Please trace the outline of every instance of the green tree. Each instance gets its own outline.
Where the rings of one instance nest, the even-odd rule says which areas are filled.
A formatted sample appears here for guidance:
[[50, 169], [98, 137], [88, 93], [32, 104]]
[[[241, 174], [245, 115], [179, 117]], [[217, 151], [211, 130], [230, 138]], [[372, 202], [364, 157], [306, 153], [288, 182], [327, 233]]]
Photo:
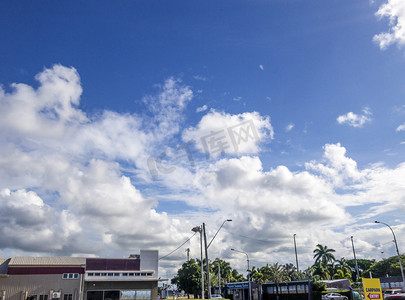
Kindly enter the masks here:
[[352, 268], [349, 264], [347, 260], [343, 257], [341, 259], [336, 261], [338, 268], [339, 269], [343, 271], [343, 273], [348, 274], [346, 273], [352, 274]]
[[[365, 271], [363, 276], [365, 277], [369, 277], [369, 273], [371, 272], [374, 278], [375, 277], [383, 277], [387, 275], [392, 276], [401, 276], [400, 268], [399, 263], [398, 256], [393, 256], [391, 257], [374, 263], [366, 270]], [[405, 255], [401, 255], [401, 261], [404, 266], [405, 264]]]
[[351, 273], [343, 273], [345, 272], [341, 269], [338, 269], [336, 273], [333, 275], [333, 279], [351, 279]]
[[187, 294], [200, 295], [201, 277], [201, 270], [200, 266], [194, 259], [190, 259], [189, 261], [184, 263], [181, 268], [177, 271], [177, 275], [170, 282], [177, 285], [179, 289], [184, 290]]
[[[357, 264], [359, 269], [359, 273], [360, 277], [362, 277], [362, 273], [367, 270], [371, 267], [371, 265], [375, 263], [375, 260], [361, 259], [357, 259]], [[352, 277], [353, 281], [355, 281], [357, 276], [355, 268], [356, 268], [356, 261], [353, 259], [349, 259], [351, 260], [347, 260], [347, 264], [351, 267], [352, 270], [355, 270], [352, 273]]]
[[314, 279], [326, 280], [330, 279], [330, 274], [328, 270], [322, 263], [318, 261], [311, 267], [311, 274]]
[[212, 281], [213, 285], [218, 285], [218, 266], [219, 264], [220, 276], [220, 283], [222, 287], [225, 283], [230, 281], [230, 276], [232, 273], [232, 269], [229, 262], [227, 262], [218, 258], [216, 258], [211, 264], [211, 268], [212, 272], [210, 278]]
[[319, 262], [325, 267], [327, 267], [327, 264], [335, 261], [336, 260], [333, 254], [334, 251], [335, 253], [335, 250], [327, 247], [326, 245], [324, 246], [323, 246], [320, 244], [318, 244], [314, 250], [313, 250], [315, 262], [315, 264]]
[[236, 269], [233, 269], [231, 274], [231, 278], [230, 282], [237, 282], [246, 281], [246, 279], [241, 273], [240, 275]]
[[269, 279], [274, 282], [277, 283], [284, 281], [287, 281], [288, 279], [287, 273], [285, 271], [283, 266], [278, 264], [279, 263], [275, 263], [271, 265], [270, 265], [269, 269], [270, 273]]

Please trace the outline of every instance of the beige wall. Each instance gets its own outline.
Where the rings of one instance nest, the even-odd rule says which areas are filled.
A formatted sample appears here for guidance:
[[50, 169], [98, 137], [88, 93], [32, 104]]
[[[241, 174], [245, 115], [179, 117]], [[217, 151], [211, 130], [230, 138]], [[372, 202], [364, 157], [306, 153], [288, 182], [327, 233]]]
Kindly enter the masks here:
[[37, 300], [39, 300], [39, 295], [48, 295], [48, 299], [50, 300], [50, 294], [52, 290], [54, 292], [61, 291], [61, 300], [63, 300], [63, 294], [73, 294], [73, 300], [79, 300], [80, 279], [62, 279], [62, 274], [57, 274], [55, 275], [12, 275], [8, 277], [4, 277], [0, 278], [0, 297], [1, 295], [1, 291], [5, 291], [4, 300], [25, 300], [26, 294], [28, 296], [33, 295], [37, 295]]

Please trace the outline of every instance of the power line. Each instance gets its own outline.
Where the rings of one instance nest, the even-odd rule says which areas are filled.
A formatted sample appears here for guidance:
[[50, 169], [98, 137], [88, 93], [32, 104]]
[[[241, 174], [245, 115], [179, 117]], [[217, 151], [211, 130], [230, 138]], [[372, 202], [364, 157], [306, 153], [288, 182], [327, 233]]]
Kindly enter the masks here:
[[197, 232], [194, 233], [194, 234], [183, 243], [171, 252], [168, 254], [159, 258], [159, 260], [163, 259], [169, 256], [173, 253], [179, 249], [185, 244], [193, 237], [194, 237]]

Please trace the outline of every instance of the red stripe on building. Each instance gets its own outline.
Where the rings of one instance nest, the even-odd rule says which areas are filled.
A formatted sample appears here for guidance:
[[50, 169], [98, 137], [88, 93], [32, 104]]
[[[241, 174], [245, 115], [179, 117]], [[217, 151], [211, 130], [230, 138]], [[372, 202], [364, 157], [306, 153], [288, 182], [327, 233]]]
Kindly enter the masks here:
[[86, 258], [86, 269], [96, 271], [94, 270], [100, 271], [104, 270], [109, 271], [140, 271], [140, 259], [122, 259], [90, 258]]
[[75, 273], [84, 274], [85, 270], [84, 268], [78, 267], [44, 267], [40, 266], [30, 267], [17, 267], [9, 266], [7, 272], [8, 275], [33, 275], [56, 274], [71, 273]]

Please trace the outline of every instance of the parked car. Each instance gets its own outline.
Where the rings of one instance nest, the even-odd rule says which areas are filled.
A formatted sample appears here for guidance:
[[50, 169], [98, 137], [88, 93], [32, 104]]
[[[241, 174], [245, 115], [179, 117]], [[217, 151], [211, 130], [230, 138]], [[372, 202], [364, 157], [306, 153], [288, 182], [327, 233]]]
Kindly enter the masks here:
[[384, 296], [384, 300], [405, 300], [405, 293], [401, 291], [400, 292], [391, 294]]
[[211, 297], [211, 299], [225, 299], [219, 294], [212, 294]]
[[383, 294], [384, 298], [385, 298], [389, 295], [397, 294], [401, 293], [401, 290], [399, 289], [388, 289], [384, 291]]
[[338, 293], [330, 293], [326, 294], [322, 296], [322, 300], [348, 300], [348, 297], [342, 295]]

